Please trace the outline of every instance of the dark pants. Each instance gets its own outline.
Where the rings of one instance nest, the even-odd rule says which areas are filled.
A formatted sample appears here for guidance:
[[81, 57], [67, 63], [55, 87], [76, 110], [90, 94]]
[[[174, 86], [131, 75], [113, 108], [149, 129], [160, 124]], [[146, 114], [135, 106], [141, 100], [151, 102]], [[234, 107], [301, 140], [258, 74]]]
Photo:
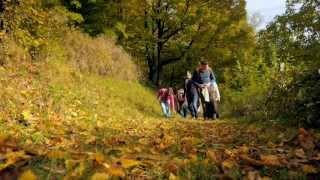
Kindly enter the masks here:
[[188, 105], [191, 115], [193, 118], [197, 118], [198, 116], [198, 107], [199, 99], [198, 92], [191, 92], [193, 93], [188, 93], [187, 96]]
[[187, 102], [182, 102], [184, 103], [179, 103], [180, 107], [179, 112], [181, 115], [182, 116], [185, 118], [187, 117], [189, 110]]
[[[209, 96], [210, 100], [209, 102], [205, 102], [205, 100], [204, 96], [200, 93], [201, 103], [202, 101], [203, 113], [204, 119], [214, 119], [219, 118], [218, 108], [218, 104], [217, 101], [215, 101], [213, 97], [213, 93], [214, 93], [212, 88], [211, 87], [207, 90], [209, 91]], [[198, 91], [200, 92], [202, 91], [200, 90]]]

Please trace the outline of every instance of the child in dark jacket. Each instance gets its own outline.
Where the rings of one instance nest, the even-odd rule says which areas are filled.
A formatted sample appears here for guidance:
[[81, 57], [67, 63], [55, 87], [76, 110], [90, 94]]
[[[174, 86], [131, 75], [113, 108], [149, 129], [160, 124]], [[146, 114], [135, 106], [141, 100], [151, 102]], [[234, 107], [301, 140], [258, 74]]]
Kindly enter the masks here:
[[192, 76], [190, 72], [187, 72], [187, 76], [185, 82], [185, 93], [188, 104], [189, 110], [191, 114], [192, 118], [198, 118], [198, 114], [199, 100], [199, 96], [197, 88], [197, 86], [196, 86], [191, 78], [192, 78]]

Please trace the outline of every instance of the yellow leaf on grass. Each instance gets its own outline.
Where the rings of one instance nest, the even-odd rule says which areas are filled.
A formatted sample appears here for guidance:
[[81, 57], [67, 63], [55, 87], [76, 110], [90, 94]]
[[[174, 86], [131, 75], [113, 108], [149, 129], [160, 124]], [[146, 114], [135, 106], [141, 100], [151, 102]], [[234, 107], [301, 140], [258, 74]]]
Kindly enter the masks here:
[[30, 170], [28, 170], [24, 172], [20, 175], [19, 180], [37, 180], [37, 176]]
[[112, 176], [120, 177], [124, 177], [125, 175], [125, 173], [123, 169], [119, 167], [111, 167], [108, 169], [108, 173]]
[[178, 180], [177, 176], [173, 175], [175, 174], [170, 173], [169, 178], [169, 180]]
[[125, 169], [130, 168], [136, 166], [140, 164], [140, 162], [132, 159], [121, 159], [121, 161], [122, 167], [127, 168]]
[[91, 180], [105, 180], [109, 179], [109, 178], [108, 174], [104, 173], [95, 173], [91, 178]]
[[25, 109], [22, 113], [23, 119], [26, 120], [34, 120], [34, 118], [31, 112], [32, 111], [26, 110]]

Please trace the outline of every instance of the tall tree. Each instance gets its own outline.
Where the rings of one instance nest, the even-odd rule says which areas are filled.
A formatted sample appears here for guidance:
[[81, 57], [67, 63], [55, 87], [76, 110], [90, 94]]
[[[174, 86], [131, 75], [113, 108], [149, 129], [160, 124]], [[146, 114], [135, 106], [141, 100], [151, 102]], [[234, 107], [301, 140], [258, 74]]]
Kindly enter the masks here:
[[111, 29], [118, 35], [118, 42], [139, 59], [143, 59], [148, 70], [148, 77], [154, 84], [158, 85], [163, 76], [163, 71], [170, 66], [188, 59], [188, 64], [195, 64], [201, 57], [205, 57], [209, 59], [219, 59], [219, 64], [224, 65], [229, 64], [236, 65], [238, 61], [242, 62], [247, 61], [250, 48], [254, 41], [254, 36], [252, 28], [248, 25], [245, 7], [245, 0], [141, 0], [98, 0], [94, 1], [78, 0], [79, 4], [73, 0], [69, 2], [69, 6], [84, 16], [85, 20], [84, 27], [93, 34], [106, 33]]

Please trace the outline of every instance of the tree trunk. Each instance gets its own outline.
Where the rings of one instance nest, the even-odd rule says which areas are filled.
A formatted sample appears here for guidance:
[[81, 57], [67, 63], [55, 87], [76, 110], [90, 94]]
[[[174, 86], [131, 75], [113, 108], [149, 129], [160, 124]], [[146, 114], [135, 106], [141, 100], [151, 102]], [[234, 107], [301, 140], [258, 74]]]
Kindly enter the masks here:
[[157, 66], [154, 66], [150, 67], [149, 65], [149, 79], [154, 85], [159, 86], [160, 84], [160, 78], [162, 70], [163, 69]]
[[155, 83], [157, 78], [157, 73], [155, 68], [153, 67], [155, 66], [151, 67], [149, 65], [149, 80], [153, 83]]

